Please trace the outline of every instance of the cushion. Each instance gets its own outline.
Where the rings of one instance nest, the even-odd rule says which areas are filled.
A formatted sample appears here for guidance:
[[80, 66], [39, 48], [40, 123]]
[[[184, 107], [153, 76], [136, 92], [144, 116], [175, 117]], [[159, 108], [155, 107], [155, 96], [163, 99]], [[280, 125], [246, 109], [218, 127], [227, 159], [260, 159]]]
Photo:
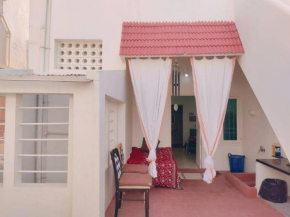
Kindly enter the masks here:
[[134, 164], [125, 164], [123, 168], [123, 173], [135, 173], [144, 174], [148, 174], [148, 166], [144, 165]]
[[123, 173], [119, 181], [119, 185], [122, 186], [148, 186], [148, 187], [152, 186], [152, 177], [148, 174], [127, 173]]
[[114, 159], [116, 167], [118, 178], [119, 180], [122, 174], [121, 164], [119, 158], [115, 152], [114, 157]]

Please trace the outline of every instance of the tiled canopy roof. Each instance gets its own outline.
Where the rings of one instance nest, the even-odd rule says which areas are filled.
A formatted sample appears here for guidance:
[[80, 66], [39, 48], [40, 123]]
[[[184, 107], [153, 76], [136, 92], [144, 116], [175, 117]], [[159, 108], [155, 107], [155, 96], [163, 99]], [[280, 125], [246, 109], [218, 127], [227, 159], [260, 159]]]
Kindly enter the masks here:
[[163, 55], [165, 56], [172, 55], [176, 56], [181, 55], [200, 55], [223, 54], [242, 54], [244, 51], [237, 29], [234, 22], [224, 22], [219, 21], [215, 22], [156, 22], [152, 23], [144, 22], [123, 22], [121, 45], [120, 48], [120, 56], [159, 56]]

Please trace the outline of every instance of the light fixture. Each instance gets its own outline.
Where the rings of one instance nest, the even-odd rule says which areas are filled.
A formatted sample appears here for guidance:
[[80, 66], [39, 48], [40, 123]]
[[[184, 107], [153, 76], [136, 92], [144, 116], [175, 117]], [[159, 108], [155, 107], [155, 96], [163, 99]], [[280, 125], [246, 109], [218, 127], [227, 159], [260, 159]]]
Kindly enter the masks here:
[[178, 104], [174, 104], [174, 107], [173, 107], [176, 112], [178, 109]]
[[187, 72], [187, 68], [186, 67], [184, 73], [186, 78], [189, 76]]
[[253, 116], [257, 115], [256, 114], [255, 110], [248, 110], [249, 115]]

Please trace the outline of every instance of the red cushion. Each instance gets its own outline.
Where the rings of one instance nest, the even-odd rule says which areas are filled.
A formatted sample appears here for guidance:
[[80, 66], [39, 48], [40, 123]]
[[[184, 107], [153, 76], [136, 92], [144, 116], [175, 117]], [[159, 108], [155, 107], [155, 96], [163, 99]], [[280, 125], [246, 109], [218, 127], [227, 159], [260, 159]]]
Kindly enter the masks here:
[[[157, 173], [158, 177], [153, 179], [152, 180], [154, 186], [161, 186], [166, 187], [179, 188], [180, 178], [179, 180], [178, 173], [178, 168], [173, 156], [171, 147], [165, 147], [163, 148], [159, 148], [159, 151], [156, 153], [157, 157], [156, 163], [157, 165]], [[139, 148], [135, 147], [132, 147], [132, 151], [130, 155], [130, 157], [127, 162], [127, 164], [140, 164], [147, 165], [148, 167], [149, 163], [145, 159], [148, 158], [148, 153], [144, 152]]]
[[148, 174], [148, 166], [144, 165], [134, 164], [125, 164], [123, 168], [123, 173], [135, 173], [144, 174]]

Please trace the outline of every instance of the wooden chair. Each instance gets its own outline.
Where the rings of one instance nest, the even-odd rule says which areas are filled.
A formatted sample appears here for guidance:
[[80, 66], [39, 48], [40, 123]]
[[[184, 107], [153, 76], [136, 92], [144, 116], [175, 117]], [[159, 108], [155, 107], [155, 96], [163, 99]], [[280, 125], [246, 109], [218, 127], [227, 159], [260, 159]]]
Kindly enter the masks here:
[[[131, 173], [123, 173], [117, 149], [113, 149], [110, 153], [111, 154], [111, 158], [113, 165], [115, 179], [116, 191], [115, 217], [119, 216], [118, 215], [118, 211], [121, 207], [122, 201], [145, 201], [145, 217], [149, 217], [149, 191], [152, 185], [152, 178], [151, 176], [147, 174]], [[138, 192], [145, 193], [145, 199], [124, 199], [123, 197], [123, 193], [126, 192]]]

